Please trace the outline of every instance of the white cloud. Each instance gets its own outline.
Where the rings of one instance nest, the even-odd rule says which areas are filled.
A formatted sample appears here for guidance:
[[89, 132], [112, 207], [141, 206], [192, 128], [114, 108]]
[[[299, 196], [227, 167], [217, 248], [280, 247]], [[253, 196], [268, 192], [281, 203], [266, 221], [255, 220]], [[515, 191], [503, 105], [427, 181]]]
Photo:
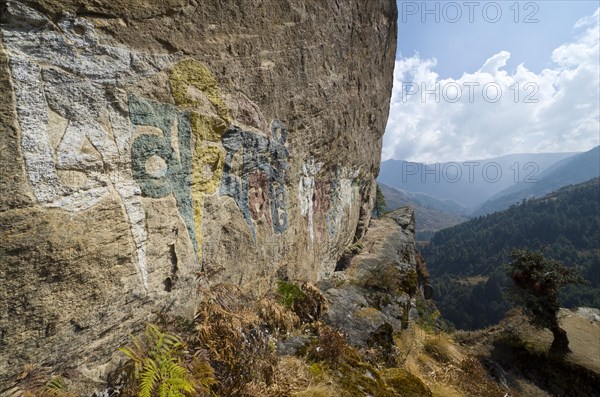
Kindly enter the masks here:
[[510, 53], [506, 51], [502, 51], [495, 55], [486, 61], [482, 68], [477, 73], [486, 73], [493, 74], [497, 73], [500, 68], [506, 66], [507, 62], [510, 57]]
[[580, 19], [575, 23], [574, 28], [577, 29], [583, 27], [590, 26], [592, 27], [597, 24], [600, 13], [600, 8], [598, 8], [592, 16], [587, 16]]
[[510, 52], [502, 51], [490, 57], [478, 71], [464, 74], [460, 79], [441, 79], [433, 70], [436, 65], [436, 59], [421, 59], [419, 55], [396, 60], [390, 114], [384, 140], [382, 160], [393, 158], [427, 162], [479, 159], [512, 153], [582, 151], [600, 144], [600, 66], [599, 42], [600, 30], [598, 9], [595, 15], [579, 19], [574, 28], [583, 31], [576, 39], [555, 49], [552, 54], [553, 67], [536, 74], [520, 64], [512, 74], [502, 70], [510, 57]]

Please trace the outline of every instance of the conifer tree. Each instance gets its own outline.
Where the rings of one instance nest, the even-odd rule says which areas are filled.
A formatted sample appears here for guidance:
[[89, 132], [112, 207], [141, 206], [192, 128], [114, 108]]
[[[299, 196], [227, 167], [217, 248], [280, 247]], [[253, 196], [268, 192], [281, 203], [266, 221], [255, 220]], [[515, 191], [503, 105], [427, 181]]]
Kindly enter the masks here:
[[514, 249], [511, 255], [513, 260], [508, 266], [507, 272], [515, 285], [513, 296], [516, 302], [521, 304], [528, 314], [531, 322], [534, 326], [541, 328], [547, 328], [553, 333], [554, 339], [550, 350], [560, 354], [570, 352], [568, 338], [565, 330], [560, 327], [557, 316], [560, 307], [558, 298], [558, 294], [561, 288], [569, 284], [581, 284], [586, 282], [575, 268], [563, 266], [559, 261], [546, 258], [542, 251], [532, 251], [528, 249]]

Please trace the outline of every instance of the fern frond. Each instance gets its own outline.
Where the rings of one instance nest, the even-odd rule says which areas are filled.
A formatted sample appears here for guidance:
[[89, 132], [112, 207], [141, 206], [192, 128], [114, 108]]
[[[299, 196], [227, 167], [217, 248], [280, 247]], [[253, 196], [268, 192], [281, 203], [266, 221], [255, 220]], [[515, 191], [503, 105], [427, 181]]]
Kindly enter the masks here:
[[47, 383], [41, 396], [45, 396], [66, 397], [75, 397], [74, 393], [67, 391], [67, 386], [64, 379], [59, 376], [53, 378]]
[[63, 392], [65, 388], [65, 383], [63, 378], [59, 376], [57, 376], [50, 380], [46, 385], [45, 390], [52, 393], [57, 394]]
[[152, 392], [160, 379], [160, 372], [159, 368], [154, 360], [150, 358], [147, 358], [144, 363], [144, 366], [142, 370], [139, 375], [140, 386], [139, 393], [139, 397], [152, 397]]
[[134, 336], [130, 336], [132, 342], [132, 346], [128, 347], [120, 348], [119, 350], [133, 361], [136, 365], [143, 363], [144, 359], [145, 359], [147, 354], [147, 350], [143, 342], [138, 338]]
[[50, 368], [45, 367], [41, 367], [35, 364], [26, 364], [17, 378], [17, 383], [20, 389], [27, 390], [34, 390], [43, 388], [46, 384], [47, 380], [50, 376]]
[[176, 335], [172, 334], [164, 334], [165, 342], [167, 344], [172, 347], [179, 347], [183, 345], [182, 342], [181, 338]]
[[132, 349], [126, 348], [119, 348], [118, 350], [120, 351], [128, 357], [135, 362], [138, 362], [136, 354], [134, 353]]
[[174, 362], [170, 362], [172, 363], [167, 364], [167, 371], [170, 377], [175, 378], [184, 378], [187, 374], [186, 370], [178, 364]]
[[163, 332], [155, 325], [148, 324], [142, 338], [132, 338], [133, 345], [119, 350], [135, 364], [133, 384], [136, 388], [138, 397], [181, 397], [202, 395], [205, 391], [209, 391], [210, 386], [214, 381], [214, 372], [208, 364], [204, 371], [210, 374], [211, 380], [204, 383], [198, 382], [190, 370], [182, 365], [181, 357], [185, 349], [184, 343], [180, 337], [174, 334]]

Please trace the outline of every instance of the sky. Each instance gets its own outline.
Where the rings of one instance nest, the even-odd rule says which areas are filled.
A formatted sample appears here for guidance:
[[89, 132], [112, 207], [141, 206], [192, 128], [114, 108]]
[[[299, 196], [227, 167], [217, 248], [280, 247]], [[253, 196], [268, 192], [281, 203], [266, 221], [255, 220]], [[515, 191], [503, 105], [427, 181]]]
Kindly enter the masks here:
[[384, 137], [382, 160], [393, 159], [424, 162], [459, 161], [482, 159], [513, 153], [568, 152], [588, 150], [600, 144], [600, 36], [599, 13], [600, 1], [412, 1], [398, 0], [398, 42], [390, 114]]

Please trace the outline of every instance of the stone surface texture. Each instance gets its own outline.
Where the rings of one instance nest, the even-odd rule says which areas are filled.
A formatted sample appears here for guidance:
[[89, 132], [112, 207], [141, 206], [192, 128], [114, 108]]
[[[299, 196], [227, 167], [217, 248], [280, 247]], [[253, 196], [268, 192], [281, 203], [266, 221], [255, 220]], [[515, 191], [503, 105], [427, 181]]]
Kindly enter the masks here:
[[416, 300], [417, 286], [415, 229], [414, 212], [410, 207], [403, 207], [372, 221], [366, 235], [360, 242], [363, 251], [353, 257], [348, 268], [334, 273], [331, 277], [321, 280], [318, 284], [330, 304], [325, 320], [345, 333], [352, 344], [366, 348], [384, 333], [388, 333], [387, 337], [391, 338], [393, 333], [407, 327], [418, 316], [416, 310]]
[[396, 4], [389, 0], [253, 0], [233, 1], [211, 0], [0, 0], [0, 327], [0, 385], [29, 363], [74, 369], [90, 379], [102, 380], [118, 347], [128, 343], [128, 335], [139, 330], [161, 310], [192, 316], [199, 283], [206, 285], [229, 282], [259, 294], [278, 278], [315, 282], [331, 275], [344, 248], [366, 232], [374, 199], [375, 178], [379, 168], [381, 141], [389, 108], [396, 41]]

